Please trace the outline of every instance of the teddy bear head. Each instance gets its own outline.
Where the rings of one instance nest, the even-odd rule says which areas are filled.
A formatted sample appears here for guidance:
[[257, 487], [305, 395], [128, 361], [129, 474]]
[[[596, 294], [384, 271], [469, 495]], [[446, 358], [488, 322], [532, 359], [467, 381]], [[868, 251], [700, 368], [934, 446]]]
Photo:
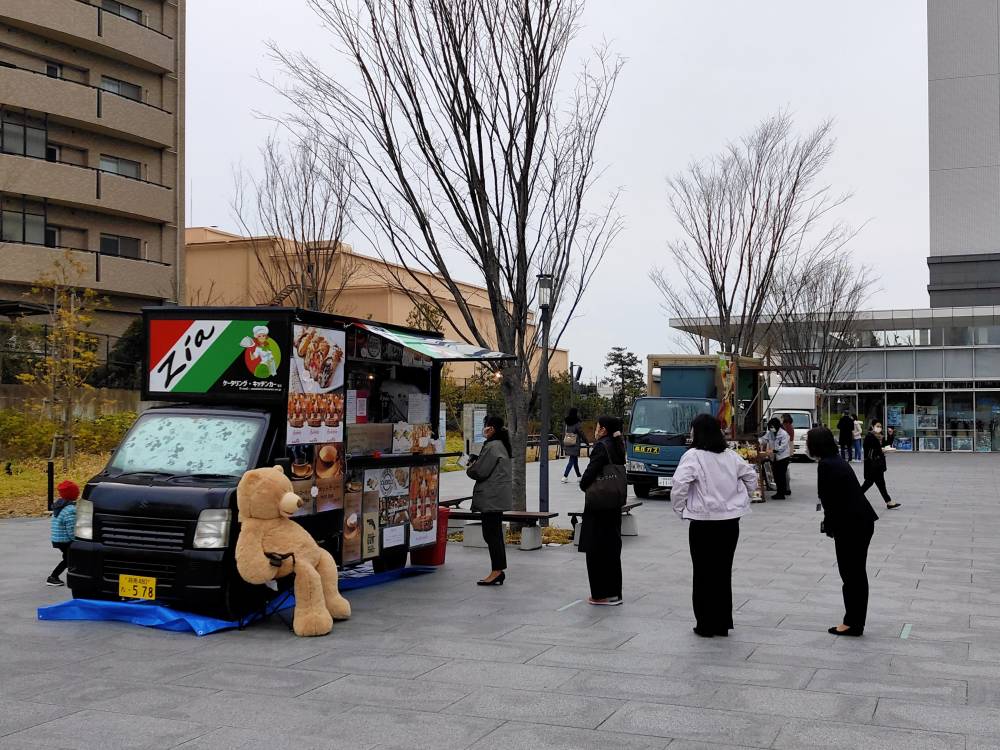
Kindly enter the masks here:
[[263, 520], [271, 520], [291, 517], [302, 504], [300, 497], [294, 493], [291, 482], [279, 466], [249, 470], [244, 474], [237, 486], [237, 500], [240, 522], [250, 519]]

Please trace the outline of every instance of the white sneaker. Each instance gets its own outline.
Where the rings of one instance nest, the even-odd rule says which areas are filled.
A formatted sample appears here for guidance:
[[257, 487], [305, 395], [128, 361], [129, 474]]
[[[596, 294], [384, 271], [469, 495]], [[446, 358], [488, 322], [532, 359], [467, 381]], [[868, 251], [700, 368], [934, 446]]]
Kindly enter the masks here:
[[568, 483], [568, 478], [564, 476], [561, 480], [562, 483]]

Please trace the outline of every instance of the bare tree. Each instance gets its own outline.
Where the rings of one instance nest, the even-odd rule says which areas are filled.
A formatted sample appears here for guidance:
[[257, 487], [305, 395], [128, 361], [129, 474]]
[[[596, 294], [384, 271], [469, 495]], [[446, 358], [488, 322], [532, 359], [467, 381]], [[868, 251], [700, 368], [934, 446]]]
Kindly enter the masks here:
[[830, 187], [818, 181], [833, 152], [832, 124], [829, 120], [804, 137], [794, 135], [792, 119], [784, 112], [764, 120], [749, 134], [705, 162], [691, 164], [686, 171], [669, 181], [669, 204], [685, 236], [668, 244], [673, 264], [670, 269], [654, 268], [649, 275], [663, 295], [663, 306], [673, 318], [711, 318], [717, 321], [721, 349], [724, 353], [752, 355], [767, 326], [760, 325], [779, 267], [793, 268], [836, 253], [855, 233], [841, 222], [828, 223], [829, 213], [844, 203], [848, 196], [833, 194]]
[[787, 370], [782, 377], [787, 385], [813, 386], [825, 390], [843, 380], [849, 361], [849, 351], [859, 345], [857, 325], [860, 310], [873, 293], [877, 280], [869, 267], [855, 264], [847, 253], [840, 253], [799, 268], [785, 268], [780, 271], [775, 293], [769, 298], [768, 317], [769, 321], [768, 346]]
[[260, 149], [262, 174], [256, 176], [237, 172], [233, 211], [242, 230], [249, 236], [259, 269], [261, 286], [252, 291], [258, 304], [288, 304], [308, 309], [333, 312], [339, 298], [358, 267], [350, 252], [345, 251], [343, 241], [352, 225], [353, 162], [343, 143], [319, 138], [308, 132], [301, 136], [293, 135], [293, 142], [287, 149], [272, 135]]
[[[568, 87], [561, 74], [580, 19], [582, 0], [307, 0], [354, 65], [358, 78], [355, 90], [308, 58], [274, 49], [293, 81], [286, 93], [297, 109], [299, 124], [334, 142], [351, 132], [362, 203], [382, 258], [403, 265], [402, 284], [417, 299], [435, 299], [439, 293], [424, 274], [435, 276], [457, 308], [438, 305], [447, 322], [470, 342], [517, 356], [502, 368], [502, 387], [515, 455], [513, 489], [516, 508], [525, 508], [525, 447], [540, 344], [531, 320], [536, 307], [537, 275], [545, 272], [553, 277], [551, 346], [556, 347], [599, 264], [621, 228], [613, 197], [604, 209], [591, 213], [585, 206], [597, 174], [594, 147], [623, 61], [599, 49]], [[493, 316], [489, 326], [477, 318], [456, 278], [465, 269], [482, 279]]]

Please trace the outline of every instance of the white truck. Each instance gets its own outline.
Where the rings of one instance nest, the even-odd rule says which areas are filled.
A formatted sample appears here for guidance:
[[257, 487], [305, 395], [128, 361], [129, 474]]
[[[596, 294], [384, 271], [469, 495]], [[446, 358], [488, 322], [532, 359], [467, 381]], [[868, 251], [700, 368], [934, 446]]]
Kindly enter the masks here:
[[792, 447], [792, 459], [809, 460], [806, 448], [806, 437], [808, 430], [818, 423], [817, 408], [819, 390], [814, 387], [772, 385], [770, 390], [773, 395], [764, 405], [765, 423], [773, 417], [780, 419], [785, 413], [791, 416], [795, 434]]

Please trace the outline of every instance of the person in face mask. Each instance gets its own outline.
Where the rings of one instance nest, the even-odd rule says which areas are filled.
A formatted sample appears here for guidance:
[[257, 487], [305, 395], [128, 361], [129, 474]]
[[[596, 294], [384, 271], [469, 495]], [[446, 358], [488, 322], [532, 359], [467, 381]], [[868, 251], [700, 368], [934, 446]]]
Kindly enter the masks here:
[[791, 444], [787, 432], [783, 429], [780, 421], [776, 418], [772, 418], [768, 423], [768, 431], [765, 440], [772, 454], [773, 470], [776, 489], [776, 494], [771, 498], [776, 500], [785, 499], [790, 493], [788, 478], [788, 468], [791, 456]]
[[875, 419], [864, 441], [864, 466], [863, 471], [865, 481], [861, 488], [862, 493], [866, 493], [873, 485], [878, 488], [888, 510], [901, 507], [901, 504], [892, 500], [888, 492], [885, 481], [885, 475], [887, 467], [886, 461], [882, 446], [882, 423]]

